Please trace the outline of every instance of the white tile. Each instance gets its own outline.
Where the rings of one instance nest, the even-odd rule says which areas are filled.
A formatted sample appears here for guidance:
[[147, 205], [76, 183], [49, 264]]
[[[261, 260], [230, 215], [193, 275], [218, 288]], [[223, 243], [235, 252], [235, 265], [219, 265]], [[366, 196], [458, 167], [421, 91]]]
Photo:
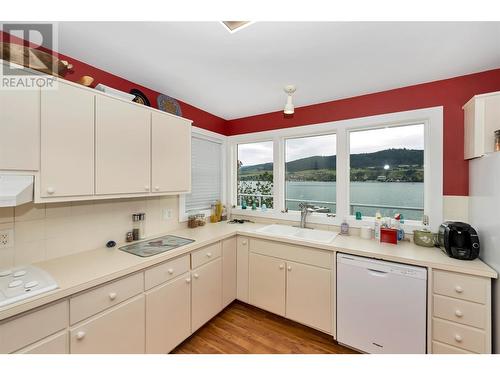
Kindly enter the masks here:
[[45, 238], [51, 238], [66, 237], [74, 234], [75, 223], [72, 217], [61, 217], [57, 218], [45, 219]]
[[45, 204], [39, 204], [27, 203], [20, 206], [15, 207], [14, 212], [14, 221], [19, 221], [36, 220], [45, 218]]
[[14, 221], [14, 208], [12, 207], [0, 207], [0, 223], [9, 223]]
[[66, 236], [62, 237], [52, 238], [46, 240], [45, 258], [47, 260], [60, 257], [69, 255], [78, 252], [78, 248], [74, 246], [75, 238], [74, 236]]
[[66, 217], [70, 216], [71, 212], [71, 203], [69, 202], [66, 202], [62, 203], [54, 203], [46, 204], [46, 218], [51, 218]]
[[20, 242], [29, 242], [41, 240], [45, 239], [45, 220], [33, 220], [29, 221], [23, 221], [14, 223], [15, 237], [16, 245]]
[[3, 269], [9, 268], [14, 266], [14, 248], [0, 248], [0, 270]]
[[71, 216], [81, 216], [95, 214], [94, 205], [94, 201], [80, 201], [76, 202], [72, 202], [71, 205]]
[[14, 263], [16, 266], [26, 264], [30, 264], [41, 261], [45, 259], [45, 240], [40, 240], [38, 241], [29, 242], [21, 243], [16, 243], [14, 254]]
[[445, 220], [458, 221], [469, 222], [469, 211], [468, 213], [469, 197], [467, 196], [450, 196], [448, 195], [443, 197], [443, 216]]

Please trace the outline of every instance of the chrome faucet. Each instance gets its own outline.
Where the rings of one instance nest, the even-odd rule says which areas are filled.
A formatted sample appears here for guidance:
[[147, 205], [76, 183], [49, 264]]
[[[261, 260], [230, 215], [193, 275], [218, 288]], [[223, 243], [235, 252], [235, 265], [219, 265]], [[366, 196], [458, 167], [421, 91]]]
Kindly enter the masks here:
[[317, 210], [314, 210], [314, 206], [305, 202], [301, 202], [300, 204], [299, 202], [299, 208], [301, 209], [301, 213], [300, 228], [305, 228], [306, 222], [306, 220], [308, 213], [314, 212]]

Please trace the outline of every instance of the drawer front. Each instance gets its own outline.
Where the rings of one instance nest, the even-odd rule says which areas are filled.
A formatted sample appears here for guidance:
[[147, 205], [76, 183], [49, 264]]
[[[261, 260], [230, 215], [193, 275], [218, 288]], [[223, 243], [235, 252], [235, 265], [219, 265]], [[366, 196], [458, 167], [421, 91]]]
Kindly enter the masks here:
[[432, 354], [474, 354], [474, 353], [445, 344], [439, 342], [433, 341], [432, 344]]
[[192, 252], [191, 256], [192, 264], [192, 268], [194, 269], [216, 258], [221, 257], [222, 249], [221, 242], [217, 242], [217, 243], [207, 246], [193, 252]]
[[144, 291], [144, 278], [143, 273], [138, 273], [133, 275], [104, 285], [79, 295], [70, 299], [70, 324], [76, 323], [93, 315], [128, 299]]
[[287, 243], [257, 239], [251, 238], [249, 244], [250, 253], [251, 252], [278, 258], [330, 269], [332, 268], [332, 253], [328, 251], [316, 250], [316, 249], [293, 245]]
[[38, 342], [23, 349], [15, 353], [17, 354], [69, 354], [68, 336], [68, 332], [66, 330], [62, 332], [51, 336]]
[[486, 334], [484, 331], [463, 325], [442, 320], [438, 318], [432, 318], [433, 330], [433, 339], [440, 342], [477, 353], [485, 353], [486, 347]]
[[27, 314], [20, 317], [9, 320], [7, 322], [0, 324], [0, 353], [10, 353], [20, 349], [36, 342], [67, 327], [68, 325], [68, 301], [63, 301]]
[[485, 305], [465, 301], [438, 295], [433, 295], [433, 316], [482, 329], [486, 329], [487, 310]]
[[465, 300], [485, 304], [487, 301], [488, 284], [490, 279], [456, 273], [443, 271], [434, 271], [433, 276], [433, 289], [434, 293]]
[[152, 288], [165, 282], [175, 278], [186, 272], [190, 271], [190, 263], [189, 254], [188, 254], [181, 257], [161, 264], [157, 266], [151, 268], [145, 271], [145, 289], [147, 290]]

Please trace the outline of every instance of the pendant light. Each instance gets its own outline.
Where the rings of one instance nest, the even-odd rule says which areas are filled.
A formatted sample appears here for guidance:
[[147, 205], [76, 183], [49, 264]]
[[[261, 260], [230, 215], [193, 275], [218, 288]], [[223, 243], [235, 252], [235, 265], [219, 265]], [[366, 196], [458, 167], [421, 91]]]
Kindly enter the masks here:
[[293, 85], [288, 85], [286, 86], [285, 86], [284, 90], [287, 95], [287, 101], [284, 108], [284, 114], [289, 115], [293, 114], [294, 112], [294, 106], [292, 100], [292, 96], [295, 92], [297, 88]]

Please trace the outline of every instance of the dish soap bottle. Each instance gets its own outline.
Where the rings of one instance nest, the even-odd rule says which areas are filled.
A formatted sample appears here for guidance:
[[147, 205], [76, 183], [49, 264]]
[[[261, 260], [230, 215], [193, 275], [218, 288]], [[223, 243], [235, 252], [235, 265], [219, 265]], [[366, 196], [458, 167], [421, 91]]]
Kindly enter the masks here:
[[374, 233], [374, 237], [376, 240], [380, 240], [380, 233], [382, 222], [381, 224], [382, 218], [380, 212], [377, 211], [376, 215], [375, 216]]
[[348, 235], [349, 233], [349, 225], [347, 221], [347, 218], [344, 218], [343, 222], [341, 224], [341, 234], [344, 235]]

